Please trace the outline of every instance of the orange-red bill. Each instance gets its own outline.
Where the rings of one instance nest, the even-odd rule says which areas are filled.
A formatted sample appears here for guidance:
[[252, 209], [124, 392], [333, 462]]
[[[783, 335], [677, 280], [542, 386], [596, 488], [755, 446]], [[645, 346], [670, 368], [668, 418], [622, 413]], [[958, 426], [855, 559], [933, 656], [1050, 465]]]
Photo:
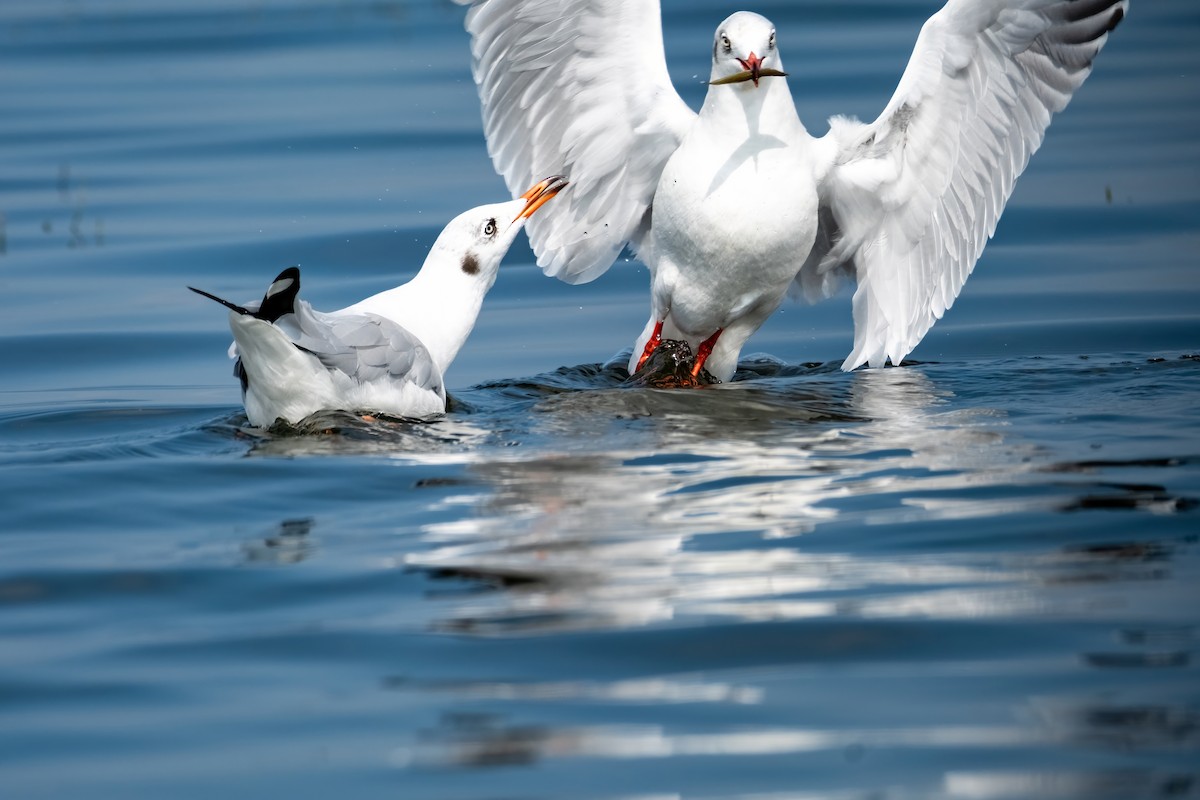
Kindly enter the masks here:
[[532, 187], [520, 197], [527, 201], [526, 205], [514, 219], [514, 223], [518, 219], [529, 217], [551, 198], [569, 184], [564, 175], [555, 175], [547, 178]]

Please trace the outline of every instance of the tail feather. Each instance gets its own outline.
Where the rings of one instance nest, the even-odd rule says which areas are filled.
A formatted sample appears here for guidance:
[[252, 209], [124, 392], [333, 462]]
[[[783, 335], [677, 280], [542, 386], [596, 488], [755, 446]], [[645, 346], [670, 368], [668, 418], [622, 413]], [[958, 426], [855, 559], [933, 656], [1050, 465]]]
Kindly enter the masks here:
[[253, 310], [235, 304], [195, 287], [187, 287], [192, 291], [216, 302], [239, 314], [252, 316], [258, 319], [273, 323], [283, 316], [294, 312], [294, 306], [300, 287], [300, 275], [298, 267], [289, 267], [280, 273], [269, 286], [258, 308]]

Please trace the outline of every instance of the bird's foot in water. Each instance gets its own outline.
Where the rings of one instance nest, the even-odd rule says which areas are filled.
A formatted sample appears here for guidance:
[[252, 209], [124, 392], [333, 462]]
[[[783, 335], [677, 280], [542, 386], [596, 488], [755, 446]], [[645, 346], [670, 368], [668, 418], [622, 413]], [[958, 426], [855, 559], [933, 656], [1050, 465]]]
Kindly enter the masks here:
[[627, 386], [655, 388], [691, 388], [722, 383], [705, 369], [701, 368], [697, 374], [692, 375], [696, 360], [689, 344], [683, 340], [664, 339], [643, 361], [640, 367], [626, 382]]

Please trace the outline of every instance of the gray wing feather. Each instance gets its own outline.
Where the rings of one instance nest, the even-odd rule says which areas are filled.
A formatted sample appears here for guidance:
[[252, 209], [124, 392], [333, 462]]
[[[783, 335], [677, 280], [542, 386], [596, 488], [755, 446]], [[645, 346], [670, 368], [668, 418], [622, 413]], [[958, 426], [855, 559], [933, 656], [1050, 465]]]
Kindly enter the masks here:
[[325, 314], [313, 310], [307, 302], [298, 300], [295, 313], [282, 318], [276, 323], [296, 345], [314, 356], [327, 368], [339, 371], [358, 383], [392, 382], [396, 383], [411, 382], [422, 388], [433, 390], [444, 398], [445, 394], [441, 374], [423, 344], [412, 334], [395, 322], [370, 313], [348, 314]]

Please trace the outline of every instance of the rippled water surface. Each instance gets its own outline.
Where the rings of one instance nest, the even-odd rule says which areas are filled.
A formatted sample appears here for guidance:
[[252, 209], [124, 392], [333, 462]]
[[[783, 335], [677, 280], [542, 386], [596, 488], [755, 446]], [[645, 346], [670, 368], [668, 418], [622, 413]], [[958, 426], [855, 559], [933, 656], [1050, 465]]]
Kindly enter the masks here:
[[[0, 795], [17, 798], [361, 797], [474, 799], [1119, 798], [1200, 796], [1200, 276], [1200, 15], [1189, 0], [1137, 0], [1071, 107], [1053, 125], [961, 299], [902, 368], [841, 373], [852, 337], [848, 296], [813, 307], [786, 305], [751, 342], [735, 382], [693, 391], [629, 388], [618, 357], [645, 323], [647, 271], [629, 260], [595, 283], [571, 288], [542, 277], [522, 242], [510, 254], [473, 335], [448, 377], [453, 411], [432, 425], [324, 413], [293, 430], [248, 430], [227, 359], [224, 313], [184, 289], [190, 283], [236, 299], [252, 299], [284, 265], [301, 264], [310, 301], [334, 309], [410, 276], [444, 222], [468, 206], [505, 197], [486, 155], [459, 8], [447, 2], [8, 0], [0, 6], [0, 494]], [[834, 112], [873, 117], [886, 101], [932, 2], [813, 2], [756, 5], [776, 22], [800, 112], [817, 134]], [[689, 103], [700, 103], [712, 29], [735, 6], [667, 0], [664, 15], [672, 76]]]

